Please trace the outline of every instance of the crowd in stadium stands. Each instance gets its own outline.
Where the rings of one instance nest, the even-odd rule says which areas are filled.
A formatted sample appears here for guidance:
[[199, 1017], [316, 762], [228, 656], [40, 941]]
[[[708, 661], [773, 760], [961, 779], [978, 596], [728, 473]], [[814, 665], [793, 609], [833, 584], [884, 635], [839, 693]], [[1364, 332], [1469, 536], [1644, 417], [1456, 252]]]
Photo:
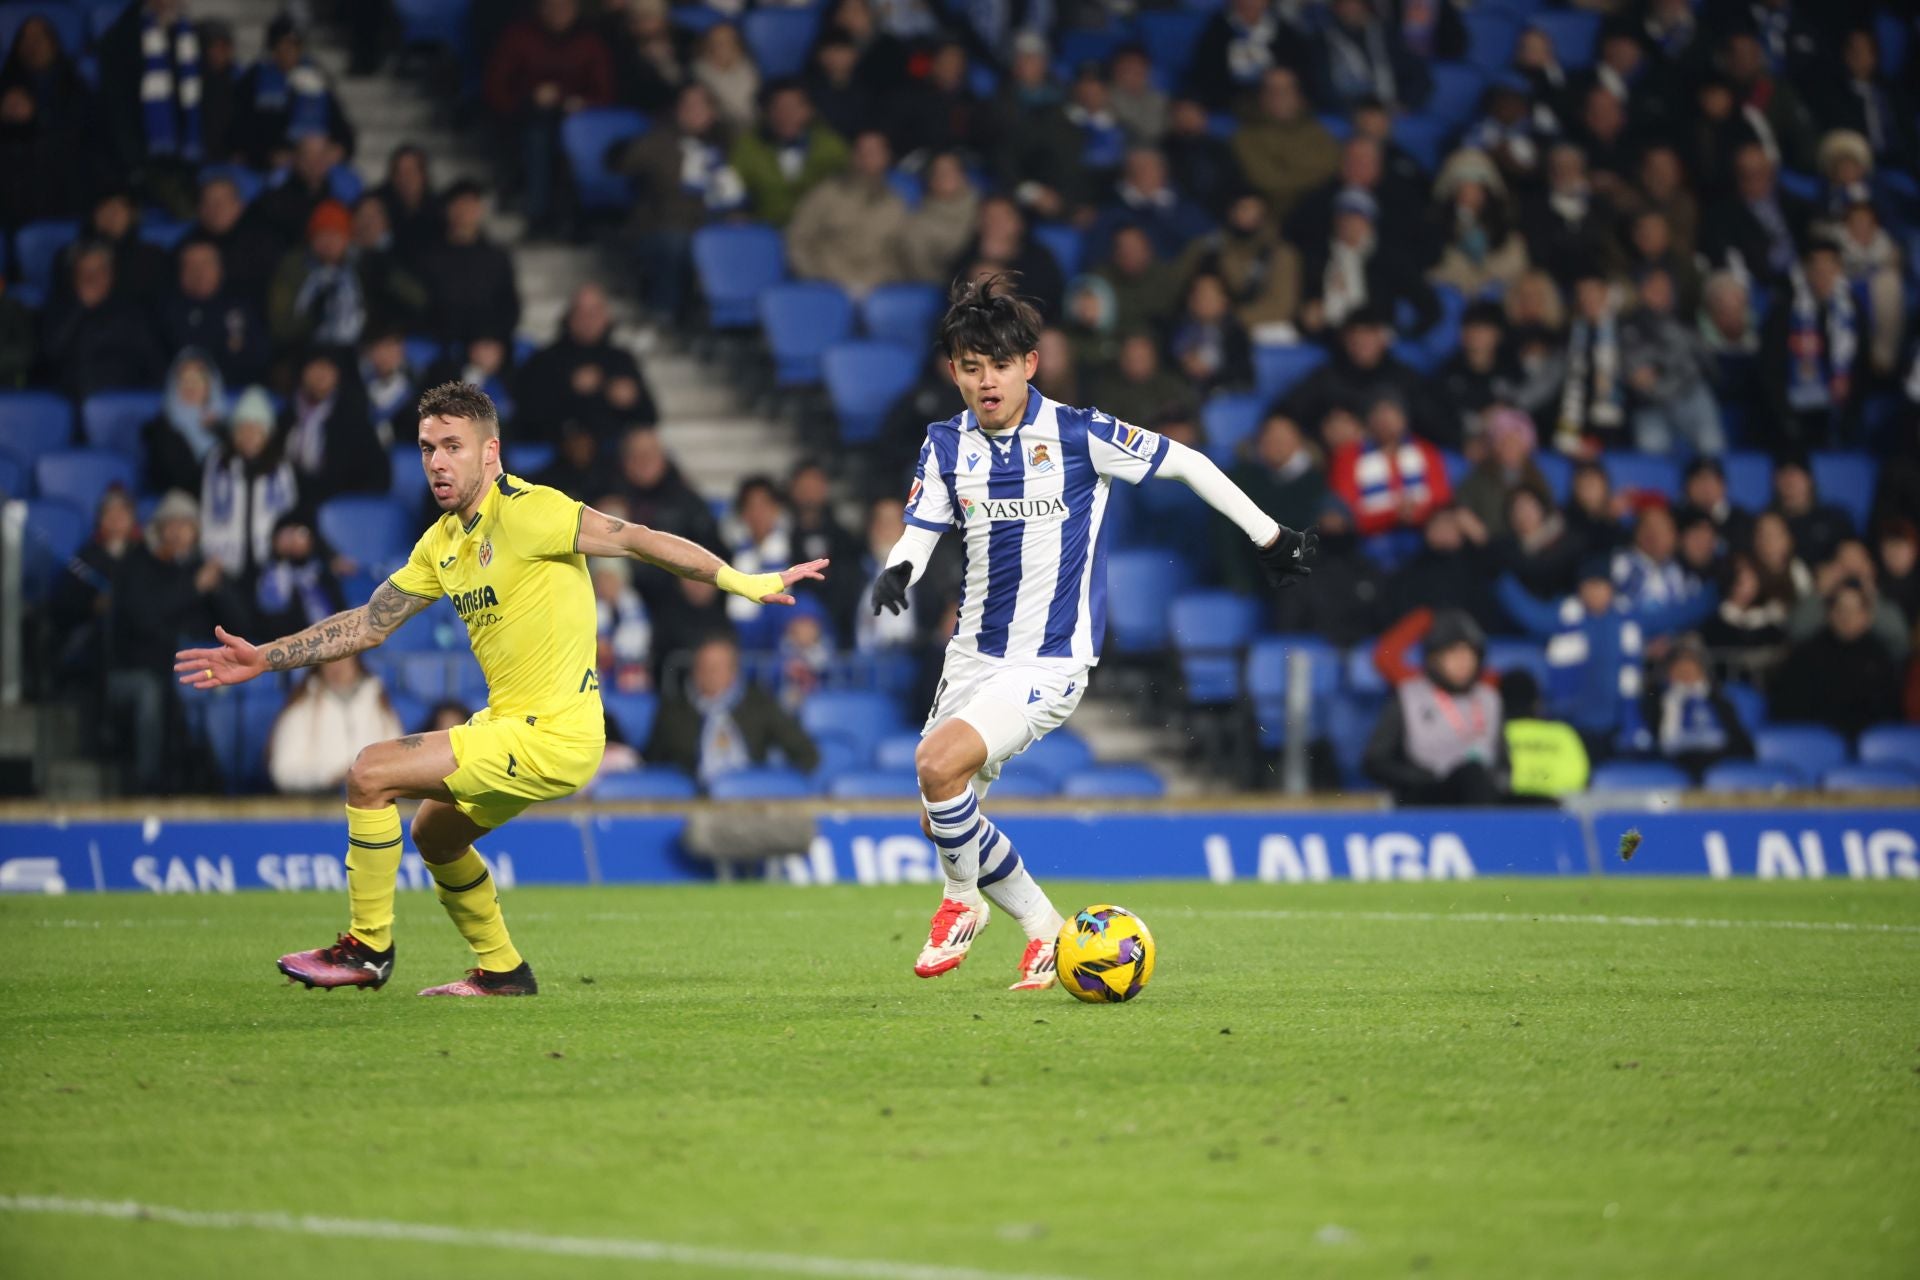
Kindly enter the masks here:
[[[39, 695], [89, 698], [135, 789], [336, 787], [357, 743], [452, 719], [480, 698], [452, 616], [430, 613], [387, 649], [243, 699], [183, 704], [167, 672], [179, 636], [285, 633], [360, 599], [433, 511], [408, 455], [417, 391], [454, 377], [482, 384], [501, 405], [511, 468], [618, 514], [704, 542], [746, 570], [830, 556], [832, 579], [787, 614], [623, 562], [592, 563], [615, 769], [668, 764], [704, 787], [731, 770], [899, 769], [875, 737], [917, 719], [958, 588], [952, 559], [927, 575], [905, 616], [871, 616], [862, 593], [902, 527], [899, 497], [925, 425], [959, 406], [927, 336], [954, 278], [1014, 270], [1047, 319], [1038, 385], [1208, 450], [1281, 522], [1321, 530], [1324, 561], [1310, 588], [1269, 598], [1246, 542], [1176, 484], [1114, 490], [1110, 659], [1167, 677], [1169, 715], [1251, 704], [1257, 748], [1277, 747], [1278, 647], [1313, 655], [1316, 780], [1440, 802], [1522, 792], [1513, 728], [1569, 726], [1584, 762], [1668, 760], [1695, 781], [1766, 748], [1770, 725], [1821, 724], [1853, 740], [1877, 723], [1920, 719], [1920, 120], [1912, 97], [1920, 24], [1906, 6], [1849, 0], [1226, 0], [1223, 5], [833, 0], [815, 6], [650, 0], [359, 0], [340, 7], [356, 75], [385, 73], [403, 47], [439, 43], [500, 168], [495, 186], [436, 182], [423, 149], [364, 157], [295, 6], [269, 26], [260, 60], [239, 64], [233, 32], [172, 0], [90, 11], [53, 1], [9, 6], [0, 92], [0, 492], [31, 499], [29, 593], [47, 624]], [[523, 337], [512, 250], [486, 232], [494, 191], [525, 217], [528, 237], [610, 240], [663, 329], [761, 330], [771, 386], [834, 419], [833, 462], [745, 480], [729, 503], [710, 503], [683, 478], [656, 431], [661, 411], [600, 285], [581, 287], [545, 346]], [[877, 724], [812, 710], [848, 684], [885, 694]]]

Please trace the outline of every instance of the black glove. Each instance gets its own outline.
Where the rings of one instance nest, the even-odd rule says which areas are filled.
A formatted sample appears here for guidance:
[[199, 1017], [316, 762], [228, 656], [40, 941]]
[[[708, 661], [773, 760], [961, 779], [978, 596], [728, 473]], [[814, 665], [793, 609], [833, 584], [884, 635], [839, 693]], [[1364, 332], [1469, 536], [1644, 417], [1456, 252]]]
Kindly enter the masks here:
[[1270, 545], [1260, 548], [1257, 553], [1271, 583], [1277, 588], [1287, 588], [1297, 579], [1310, 576], [1313, 570], [1311, 562], [1317, 555], [1319, 538], [1313, 531], [1294, 531], [1281, 526], [1278, 536]]
[[900, 615], [908, 607], [907, 591], [912, 572], [911, 563], [903, 562], [886, 568], [877, 578], [872, 589], [873, 614], [878, 616], [884, 607], [893, 615]]

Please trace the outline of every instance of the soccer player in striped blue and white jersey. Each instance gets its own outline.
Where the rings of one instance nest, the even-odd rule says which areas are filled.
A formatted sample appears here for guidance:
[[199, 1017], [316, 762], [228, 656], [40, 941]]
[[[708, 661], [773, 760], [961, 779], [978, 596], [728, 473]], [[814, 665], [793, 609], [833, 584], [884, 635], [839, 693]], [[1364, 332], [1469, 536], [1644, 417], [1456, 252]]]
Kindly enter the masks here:
[[899, 612], [943, 532], [956, 529], [964, 537], [965, 563], [958, 621], [916, 757], [925, 831], [939, 850], [947, 880], [914, 972], [928, 978], [957, 967], [990, 917], [988, 898], [1019, 920], [1029, 939], [1013, 990], [1045, 989], [1055, 981], [1053, 944], [1063, 920], [1023, 865], [1009, 838], [982, 812], [986, 793], [1005, 762], [1066, 721], [1084, 694], [1106, 629], [1105, 520], [1113, 480], [1137, 484], [1154, 477], [1181, 481], [1246, 532], [1278, 587], [1310, 574], [1318, 536], [1285, 528], [1265, 513], [1202, 453], [1099, 411], [1057, 404], [1028, 385], [1037, 367], [1040, 318], [1002, 276], [959, 285], [940, 328], [940, 341], [966, 410], [929, 426], [905, 510], [906, 529], [873, 587], [872, 609]]

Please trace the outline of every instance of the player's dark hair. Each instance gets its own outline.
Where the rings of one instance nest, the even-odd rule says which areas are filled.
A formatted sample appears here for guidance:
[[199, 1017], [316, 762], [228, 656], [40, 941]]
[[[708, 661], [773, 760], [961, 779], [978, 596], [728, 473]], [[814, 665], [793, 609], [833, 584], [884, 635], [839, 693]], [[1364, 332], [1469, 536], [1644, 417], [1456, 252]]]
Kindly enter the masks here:
[[957, 282], [951, 294], [950, 305], [939, 328], [938, 343], [949, 359], [957, 359], [964, 353], [975, 353], [995, 361], [1018, 358], [1037, 350], [1042, 321], [1035, 306], [1016, 295], [1017, 273], [993, 273], [974, 280]]
[[499, 422], [496, 407], [488, 394], [477, 386], [462, 382], [448, 382], [429, 389], [421, 395], [417, 407], [418, 417], [422, 419], [433, 417], [463, 418], [475, 423], [483, 438], [499, 436]]

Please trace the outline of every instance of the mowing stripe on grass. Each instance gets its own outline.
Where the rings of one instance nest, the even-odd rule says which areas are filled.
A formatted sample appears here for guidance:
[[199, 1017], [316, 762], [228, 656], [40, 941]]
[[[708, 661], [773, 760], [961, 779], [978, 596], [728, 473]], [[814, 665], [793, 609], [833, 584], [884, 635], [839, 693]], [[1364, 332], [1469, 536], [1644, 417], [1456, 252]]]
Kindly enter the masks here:
[[1256, 909], [1242, 910], [1196, 909], [1191, 914], [1204, 917], [1304, 921], [1327, 919], [1396, 923], [1401, 922], [1526, 923], [1635, 927], [1665, 927], [1703, 929], [1750, 929], [1856, 933], [1920, 934], [1920, 925], [1878, 923], [1639, 916], [1588, 914], [1471, 912], [1432, 912]]
[[550, 1235], [531, 1232], [489, 1230], [396, 1221], [348, 1219], [279, 1212], [203, 1211], [134, 1202], [0, 1194], [0, 1212], [158, 1222], [182, 1227], [475, 1247], [537, 1254], [758, 1271], [801, 1276], [852, 1277], [858, 1280], [1067, 1280], [1062, 1277], [912, 1263], [735, 1250], [634, 1239]]

